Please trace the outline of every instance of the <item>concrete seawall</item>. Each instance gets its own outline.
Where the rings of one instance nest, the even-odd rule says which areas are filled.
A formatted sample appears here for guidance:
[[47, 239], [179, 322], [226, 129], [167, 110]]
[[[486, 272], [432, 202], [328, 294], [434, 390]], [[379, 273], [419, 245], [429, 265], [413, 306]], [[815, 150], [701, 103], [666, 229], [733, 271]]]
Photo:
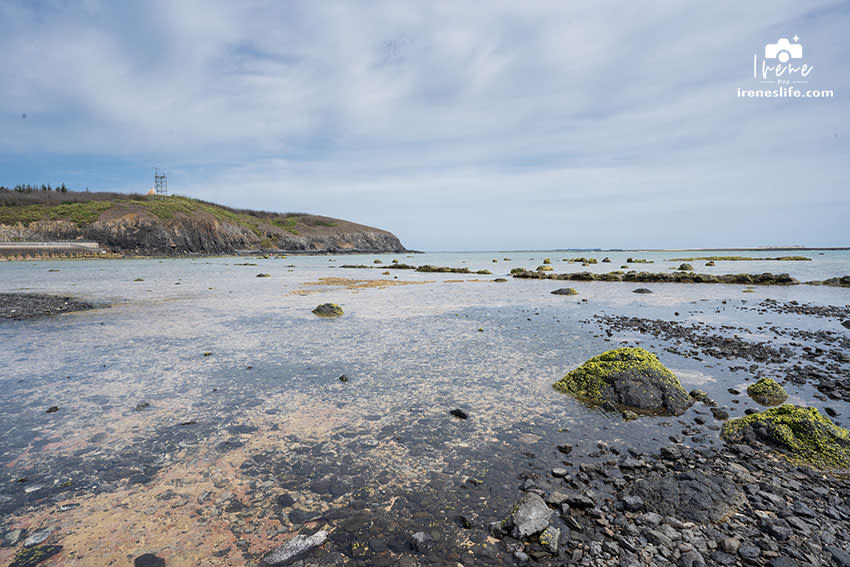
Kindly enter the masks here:
[[97, 242], [91, 241], [8, 241], [0, 243], [0, 257], [12, 259], [19, 258], [41, 258], [64, 257], [99, 257], [107, 253]]

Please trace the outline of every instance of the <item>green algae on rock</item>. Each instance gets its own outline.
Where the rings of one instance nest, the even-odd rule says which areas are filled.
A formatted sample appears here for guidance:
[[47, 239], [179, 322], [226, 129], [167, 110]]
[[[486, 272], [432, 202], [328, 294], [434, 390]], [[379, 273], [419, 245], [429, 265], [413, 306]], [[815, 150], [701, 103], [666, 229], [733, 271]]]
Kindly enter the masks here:
[[620, 410], [629, 410], [641, 414], [670, 415], [682, 415], [693, 402], [672, 372], [660, 363], [654, 354], [642, 348], [618, 348], [603, 353], [590, 359], [553, 385], [555, 389], [572, 395], [582, 401], [596, 405], [610, 403]]
[[772, 379], [763, 377], [755, 383], [750, 385], [747, 389], [747, 393], [753, 400], [762, 405], [769, 406], [774, 406], [784, 403], [788, 396], [782, 386]]
[[63, 546], [59, 545], [46, 545], [21, 549], [16, 555], [8, 567], [33, 567], [62, 551]]
[[551, 292], [551, 294], [560, 295], [568, 295], [570, 296], [579, 295], [579, 292], [574, 288], [560, 288], [555, 290]]
[[343, 312], [342, 308], [338, 305], [333, 303], [326, 303], [318, 306], [311, 312], [321, 317], [335, 317], [342, 316]]
[[693, 271], [694, 269], [692, 265], [687, 263], [683, 263], [676, 269], [679, 271]]
[[821, 468], [838, 469], [850, 469], [850, 432], [836, 425], [815, 408], [787, 404], [726, 422], [721, 431], [721, 436], [725, 441], [733, 443], [760, 441], [784, 454], [793, 460], [804, 462]]

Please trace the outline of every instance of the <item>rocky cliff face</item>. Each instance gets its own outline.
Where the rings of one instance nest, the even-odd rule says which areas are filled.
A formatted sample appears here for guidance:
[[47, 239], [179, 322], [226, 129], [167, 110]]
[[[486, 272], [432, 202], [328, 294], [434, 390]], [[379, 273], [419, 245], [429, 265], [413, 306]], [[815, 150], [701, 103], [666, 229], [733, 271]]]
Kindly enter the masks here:
[[104, 248], [116, 253], [145, 255], [216, 254], [228, 254], [243, 250], [282, 250], [290, 252], [317, 253], [352, 252], [404, 252], [405, 248], [396, 236], [386, 231], [341, 220], [306, 215], [275, 217], [257, 217], [240, 214], [238, 219], [231, 220], [218, 218], [214, 214], [200, 210], [187, 214], [179, 213], [166, 221], [145, 210], [123, 207], [101, 213], [94, 222], [80, 223], [69, 220], [40, 220], [27, 223], [0, 224], [0, 240], [33, 240], [38, 241], [82, 239], [96, 241]]

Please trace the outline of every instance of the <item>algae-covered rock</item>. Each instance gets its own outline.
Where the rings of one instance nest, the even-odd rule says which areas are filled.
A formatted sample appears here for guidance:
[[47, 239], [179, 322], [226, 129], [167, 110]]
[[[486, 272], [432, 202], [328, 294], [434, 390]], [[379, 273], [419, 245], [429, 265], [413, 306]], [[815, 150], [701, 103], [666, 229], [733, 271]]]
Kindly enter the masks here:
[[551, 264], [551, 260], [550, 258], [546, 258], [543, 260], [543, 264]]
[[60, 545], [49, 545], [26, 548], [19, 550], [8, 567], [33, 567], [62, 551], [63, 547]]
[[714, 261], [709, 261], [705, 263], [705, 266], [711, 267], [716, 265]]
[[687, 263], [683, 263], [676, 269], [679, 271], [693, 271], [694, 269], [692, 265]]
[[577, 295], [580, 293], [574, 288], [561, 288], [555, 290], [551, 292], [551, 294], [560, 295]]
[[553, 385], [555, 389], [568, 393], [585, 402], [600, 405], [609, 402], [620, 410], [630, 410], [641, 414], [682, 415], [693, 402], [672, 372], [660, 363], [655, 355], [642, 348], [618, 348], [601, 354], [590, 359]]
[[554, 270], [552, 266], [550, 265], [539, 265], [536, 270], [539, 272], [548, 271], [552, 271]]
[[787, 404], [726, 422], [721, 431], [721, 436], [725, 441], [734, 443], [759, 441], [795, 460], [801, 461], [823, 468], [850, 469], [850, 432], [836, 425], [815, 408], [796, 406]]
[[760, 404], [767, 406], [773, 406], [781, 404], [786, 401], [788, 396], [783, 387], [771, 378], [762, 378], [755, 383], [750, 385], [747, 389], [747, 393], [752, 399]]
[[337, 317], [343, 315], [343, 310], [339, 305], [331, 303], [326, 303], [318, 306], [311, 312], [321, 317]]

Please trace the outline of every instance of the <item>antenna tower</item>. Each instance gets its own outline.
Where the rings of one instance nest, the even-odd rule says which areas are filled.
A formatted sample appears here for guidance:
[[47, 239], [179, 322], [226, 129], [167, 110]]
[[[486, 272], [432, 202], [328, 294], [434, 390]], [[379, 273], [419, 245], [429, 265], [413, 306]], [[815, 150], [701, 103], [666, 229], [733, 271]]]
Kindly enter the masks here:
[[165, 172], [160, 173], [158, 168], [156, 168], [154, 177], [155, 181], [155, 186], [154, 186], [157, 195], [167, 195], [168, 193], [167, 177]]

